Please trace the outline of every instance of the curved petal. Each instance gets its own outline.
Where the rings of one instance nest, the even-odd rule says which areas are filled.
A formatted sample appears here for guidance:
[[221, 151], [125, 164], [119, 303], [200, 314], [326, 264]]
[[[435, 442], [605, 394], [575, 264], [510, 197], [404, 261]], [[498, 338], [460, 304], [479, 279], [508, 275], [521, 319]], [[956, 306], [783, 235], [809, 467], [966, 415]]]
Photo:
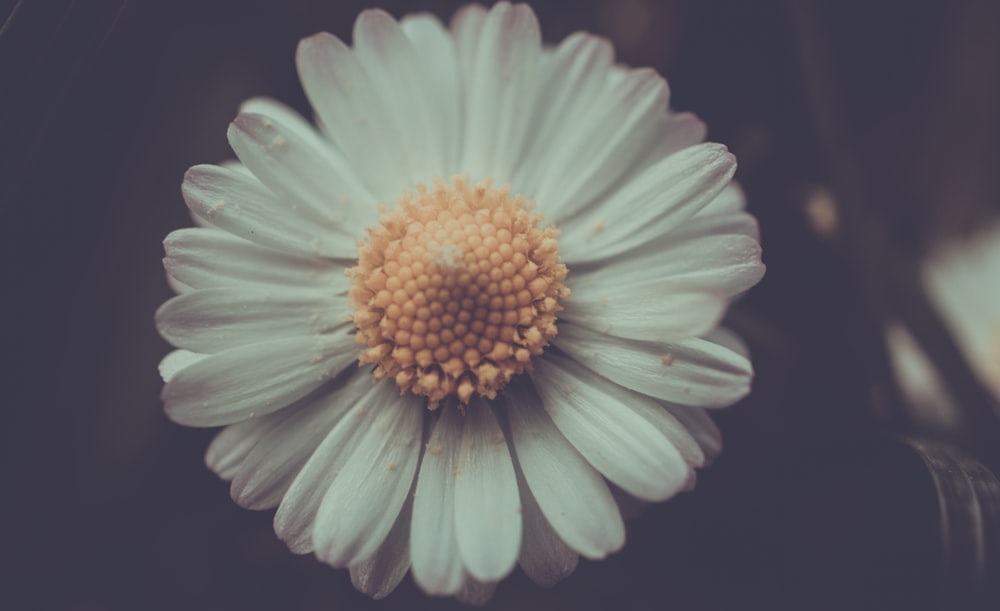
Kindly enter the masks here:
[[359, 384], [367, 384], [367, 391], [349, 410], [326, 436], [309, 458], [286, 492], [274, 517], [274, 529], [279, 538], [287, 544], [293, 553], [307, 553], [313, 551], [313, 531], [318, 508], [334, 479], [360, 443], [360, 431], [370, 429], [377, 413], [376, 408], [382, 404], [377, 392], [384, 390], [385, 384], [371, 384], [367, 376], [359, 372], [354, 377]]
[[412, 153], [408, 148], [399, 146], [401, 138], [396, 121], [353, 51], [339, 39], [327, 33], [320, 33], [301, 40], [297, 49], [296, 62], [304, 90], [327, 132], [346, 158], [350, 160], [366, 186], [379, 200], [395, 199], [410, 185], [430, 177], [413, 176], [407, 156]]
[[228, 131], [229, 143], [239, 158], [263, 184], [275, 194], [282, 213], [307, 217], [324, 231], [336, 234], [349, 241], [360, 235], [364, 228], [377, 218], [373, 205], [374, 199], [354, 176], [354, 171], [338, 153], [319, 139], [305, 137], [296, 129], [263, 115], [241, 114], [233, 120]]
[[435, 16], [423, 14], [405, 16], [400, 22], [400, 26], [415, 48], [427, 89], [433, 92], [433, 101], [429, 106], [429, 121], [431, 129], [436, 133], [441, 147], [442, 178], [446, 179], [463, 171], [458, 165], [461, 152], [461, 128], [464, 124], [464, 106], [460, 88], [461, 76], [454, 39]]
[[529, 383], [515, 380], [508, 387], [506, 405], [513, 449], [527, 485], [545, 517], [561, 540], [578, 552], [591, 559], [599, 559], [621, 548], [625, 538], [624, 524], [604, 481], [600, 475], [560, 432], [544, 410], [541, 401]]
[[666, 342], [630, 340], [614, 337], [574, 324], [562, 324], [554, 343], [564, 352], [597, 373], [622, 386], [662, 400], [702, 407], [723, 407], [731, 405], [748, 394], [753, 375], [752, 365], [746, 357], [718, 344], [699, 338]]
[[278, 413], [291, 412], [269, 432], [266, 439], [248, 454], [233, 481], [230, 492], [234, 501], [245, 508], [258, 510], [276, 507], [281, 501], [289, 486], [321, 442], [346, 413], [363, 398], [371, 383], [360, 375], [351, 378], [347, 383], [331, 392], [323, 392], [319, 397], [308, 397], [299, 405], [290, 407]]
[[629, 250], [677, 227], [711, 202], [728, 184], [736, 169], [735, 159], [722, 144], [705, 143], [685, 149], [665, 158], [631, 180], [625, 187], [584, 212], [559, 223], [562, 238], [560, 248], [563, 259], [569, 263], [600, 261]]
[[621, 256], [614, 261], [591, 271], [578, 271], [571, 288], [578, 299], [581, 292], [591, 296], [594, 288], [599, 286], [625, 293], [661, 293], [700, 291], [723, 295], [729, 298], [745, 291], [756, 284], [763, 276], [765, 267], [761, 260], [761, 248], [757, 240], [744, 234], [678, 233], [660, 241], [652, 248], [646, 248]]
[[218, 433], [210, 444], [205, 457], [206, 465], [221, 478], [228, 481], [234, 478], [247, 457], [260, 441], [266, 437], [273, 428], [285, 418], [286, 414], [279, 412], [258, 418], [254, 418], [228, 426]]
[[248, 240], [283, 252], [312, 257], [351, 259], [357, 256], [354, 244], [319, 226], [301, 214], [290, 214], [279, 204], [276, 196], [253, 176], [241, 171], [214, 165], [198, 165], [189, 169], [185, 175], [181, 190], [185, 200], [194, 215], [208, 219], [212, 225]]
[[613, 48], [607, 40], [584, 32], [576, 32], [567, 37], [550, 53], [545, 53], [539, 76], [540, 82], [536, 106], [531, 116], [524, 119], [530, 121], [532, 137], [525, 153], [525, 158], [518, 170], [515, 183], [521, 192], [535, 194], [550, 168], [548, 161], [554, 148], [562, 146], [566, 136], [579, 130], [581, 114], [587, 111], [604, 89], [614, 56]]
[[233, 423], [274, 412], [305, 396], [357, 359], [352, 336], [342, 333], [334, 336], [286, 338], [230, 349], [208, 357], [176, 373], [165, 386], [161, 396], [168, 416], [176, 422], [190, 426], [215, 426]]
[[287, 289], [275, 291], [264, 287], [229, 287], [191, 291], [170, 299], [157, 310], [155, 317], [157, 329], [162, 336], [176, 346], [203, 353], [212, 354], [240, 346], [293, 336], [344, 335], [353, 331], [345, 298], [337, 300], [326, 297], [319, 290]]
[[455, 472], [462, 436], [463, 419], [457, 409], [447, 405], [442, 410], [430, 436], [421, 464], [416, 486], [413, 510], [413, 523], [410, 537], [413, 577], [423, 590], [432, 595], [453, 595], [461, 588], [463, 581], [463, 568], [455, 531]]
[[701, 291], [671, 292], [668, 287], [656, 289], [646, 286], [623, 286], [620, 278], [614, 278], [612, 274], [603, 274], [599, 282], [580, 283], [577, 276], [570, 284], [571, 297], [564, 302], [564, 309], [559, 315], [560, 319], [597, 330], [605, 334], [634, 339], [680, 339], [702, 335], [717, 326], [729, 302], [724, 295]]
[[679, 449], [661, 428], [636, 411], [635, 407], [645, 401], [643, 397], [591, 375], [579, 365], [566, 358], [547, 353], [537, 361], [532, 376], [546, 411], [559, 430], [590, 463], [607, 478], [634, 496], [647, 501], [663, 501], [684, 488], [693, 472]]
[[721, 434], [708, 412], [703, 408], [678, 405], [664, 402], [660, 404], [675, 417], [685, 428], [698, 444], [704, 454], [706, 465], [714, 461], [722, 453], [723, 443]]
[[423, 177], [424, 183], [442, 175], [445, 169], [442, 134], [435, 130], [432, 111], [437, 93], [427, 81], [415, 47], [396, 21], [386, 11], [371, 9], [361, 12], [355, 22], [353, 33], [354, 54], [369, 77], [373, 90], [385, 106], [389, 118], [396, 123], [396, 131], [401, 139], [394, 145], [403, 150], [412, 178]]
[[546, 172], [534, 196], [547, 218], [557, 223], [601, 196], [634, 166], [646, 158], [663, 136], [663, 131], [649, 128], [666, 118], [670, 91], [665, 81], [652, 69], [628, 70], [610, 71], [602, 95], [596, 97], [580, 115], [576, 125], [586, 125], [587, 129], [567, 130], [545, 158]]
[[357, 444], [330, 485], [317, 510], [313, 532], [313, 543], [317, 558], [336, 567], [348, 566], [368, 559], [385, 540], [397, 518], [411, 488], [420, 457], [424, 411], [422, 403], [411, 396], [400, 397], [394, 384], [380, 383], [368, 408], [376, 412], [372, 425], [359, 431]]
[[164, 382], [169, 382], [172, 377], [178, 372], [190, 366], [207, 357], [207, 354], [200, 354], [185, 350], [174, 350], [166, 355], [160, 362], [158, 368], [160, 375]]
[[[535, 15], [527, 5], [499, 2], [484, 17], [464, 86], [467, 98], [465, 118], [463, 168], [475, 180], [492, 177], [500, 183], [511, 181], [527, 136], [528, 116], [534, 100], [541, 46], [540, 29]], [[459, 38], [460, 51], [463, 43]]]
[[241, 285], [258, 285], [288, 287], [316, 286], [328, 294], [338, 294], [347, 290], [349, 283], [345, 274], [346, 267], [323, 259], [295, 256], [264, 247], [221, 230], [201, 228], [185, 228], [170, 233], [164, 240], [165, 257], [164, 266], [171, 277], [194, 289]]
[[408, 497], [392, 529], [386, 539], [373, 556], [368, 559], [350, 567], [351, 580], [355, 588], [377, 600], [387, 596], [395, 589], [405, 576], [410, 566], [409, 540], [412, 509], [412, 497]]
[[519, 563], [526, 575], [534, 582], [545, 587], [551, 587], [572, 573], [578, 564], [579, 557], [577, 553], [561, 540], [541, 511], [523, 478], [519, 477], [519, 485], [522, 503], [522, 511], [524, 526]]
[[500, 427], [487, 401], [473, 399], [466, 410], [455, 480], [455, 523], [458, 547], [467, 570], [478, 581], [495, 582], [507, 575], [515, 566], [520, 544], [522, 523], [518, 490], [512, 461]]

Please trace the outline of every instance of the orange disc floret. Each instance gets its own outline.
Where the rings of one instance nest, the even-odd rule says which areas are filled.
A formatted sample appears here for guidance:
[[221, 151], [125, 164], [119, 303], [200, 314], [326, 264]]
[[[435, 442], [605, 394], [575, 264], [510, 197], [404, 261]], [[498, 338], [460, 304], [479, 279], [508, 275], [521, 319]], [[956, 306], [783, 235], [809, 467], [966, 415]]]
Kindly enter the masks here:
[[556, 333], [556, 313], [562, 309], [558, 300], [570, 294], [564, 283], [568, 268], [559, 262], [556, 228], [539, 226], [543, 216], [533, 212], [534, 204], [520, 196], [511, 196], [509, 187], [494, 188], [489, 180], [470, 185], [467, 177], [456, 177], [450, 183], [438, 179], [430, 189], [422, 185], [404, 194], [396, 211], [382, 215], [379, 226], [368, 230], [368, 239], [359, 243], [359, 264], [349, 272], [353, 280], [350, 298], [358, 331], [356, 341], [365, 346], [360, 357], [361, 364], [376, 364], [375, 376], [392, 378], [401, 390], [426, 396], [431, 410], [453, 395], [465, 405], [475, 392], [490, 399], [514, 377], [530, 366], [531, 356], [540, 355]]

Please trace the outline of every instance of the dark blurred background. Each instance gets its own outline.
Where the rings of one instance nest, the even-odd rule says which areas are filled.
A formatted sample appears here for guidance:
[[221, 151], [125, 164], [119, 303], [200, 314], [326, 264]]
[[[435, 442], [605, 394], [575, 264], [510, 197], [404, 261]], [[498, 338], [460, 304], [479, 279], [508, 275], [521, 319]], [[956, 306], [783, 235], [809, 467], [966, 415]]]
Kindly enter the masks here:
[[[585, 562], [555, 589], [539, 589], [518, 572], [501, 584], [488, 609], [996, 609], [997, 568], [995, 470], [1000, 441], [991, 402], [970, 374], [918, 288], [917, 261], [937, 238], [965, 233], [996, 215], [1000, 160], [1000, 5], [984, 0], [897, 3], [583, 0], [533, 3], [549, 44], [581, 28], [613, 39], [621, 62], [657, 68], [671, 83], [674, 108], [697, 112], [710, 126], [709, 139], [727, 144], [741, 161], [738, 176], [761, 223], [768, 276], [735, 309], [729, 322], [749, 340], [758, 370], [755, 392], [718, 418], [728, 449], [715, 465], [701, 473], [698, 489], [632, 519], [624, 551], [602, 562]], [[408, 577], [389, 599], [377, 603], [354, 591], [347, 573], [289, 553], [271, 532], [271, 514], [243, 511], [229, 500], [228, 486], [203, 467], [203, 453], [214, 432], [174, 426], [162, 414], [156, 365], [169, 348], [154, 331], [152, 313], [171, 294], [163, 276], [161, 240], [170, 231], [190, 223], [178, 189], [187, 166], [231, 158], [224, 132], [242, 99], [267, 94], [308, 112], [293, 64], [298, 39], [323, 29], [349, 40], [353, 19], [361, 9], [378, 5], [397, 16], [423, 9], [448, 19], [459, 1], [22, 0], [0, 4], [0, 221], [3, 280], [3, 393], [0, 444], [0, 609], [456, 609], [459, 604], [425, 597]], [[883, 324], [891, 318], [908, 324], [957, 388], [965, 424], [954, 432], [918, 427], [894, 387], [882, 341]]]

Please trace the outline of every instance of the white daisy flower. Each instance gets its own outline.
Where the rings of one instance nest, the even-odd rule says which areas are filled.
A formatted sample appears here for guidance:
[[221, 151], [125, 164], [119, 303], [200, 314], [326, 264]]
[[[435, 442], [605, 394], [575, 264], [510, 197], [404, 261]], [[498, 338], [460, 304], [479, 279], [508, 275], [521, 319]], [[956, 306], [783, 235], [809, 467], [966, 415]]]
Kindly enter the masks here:
[[195, 166], [185, 176], [182, 194], [203, 227], [175, 231], [165, 239], [167, 273], [179, 293], [156, 313], [159, 332], [178, 348], [162, 362], [166, 413], [179, 424], [226, 427], [208, 450], [207, 464], [231, 483], [234, 501], [250, 509], [276, 508], [274, 530], [292, 550], [350, 570], [355, 586], [376, 598], [390, 593], [409, 570], [423, 591], [481, 604], [518, 563], [535, 582], [550, 585], [572, 572], [580, 556], [597, 560], [621, 548], [626, 533], [610, 484], [629, 501], [660, 502], [694, 485], [694, 472], [718, 454], [722, 441], [706, 409], [730, 405], [748, 393], [752, 371], [739, 340], [716, 326], [732, 298], [754, 285], [763, 274], [756, 223], [743, 209], [743, 196], [730, 182], [736, 162], [722, 145], [703, 143], [705, 126], [691, 114], [670, 112], [668, 84], [652, 70], [616, 66], [607, 41], [579, 32], [553, 48], [543, 48], [535, 15], [525, 4], [460, 9], [447, 29], [431, 16], [414, 14], [398, 22], [382, 11], [364, 11], [355, 22], [352, 48], [325, 32], [306, 39], [298, 47], [297, 67], [321, 130], [273, 100], [250, 100], [229, 128], [229, 141], [243, 165]]
[[922, 269], [925, 290], [980, 381], [1000, 400], [1000, 223], [987, 228], [967, 240], [953, 240], [940, 245], [926, 260]]

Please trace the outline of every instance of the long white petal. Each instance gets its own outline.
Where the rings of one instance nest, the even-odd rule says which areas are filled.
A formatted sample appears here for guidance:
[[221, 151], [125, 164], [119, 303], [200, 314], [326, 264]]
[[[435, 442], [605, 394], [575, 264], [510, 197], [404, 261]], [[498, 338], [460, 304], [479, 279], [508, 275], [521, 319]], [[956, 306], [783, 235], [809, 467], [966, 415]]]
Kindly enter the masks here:
[[464, 123], [464, 107], [462, 94], [460, 90], [461, 74], [453, 38], [436, 17], [424, 14], [405, 16], [399, 24], [415, 48], [427, 91], [433, 94], [433, 101], [429, 106], [429, 126], [436, 134], [441, 147], [442, 178], [446, 179], [463, 171], [457, 166], [461, 150], [461, 128]]
[[558, 223], [567, 215], [605, 194], [630, 168], [645, 158], [665, 134], [650, 126], [666, 119], [669, 91], [666, 82], [651, 69], [610, 71], [603, 95], [596, 97], [581, 115], [577, 125], [586, 125], [587, 129], [566, 130], [557, 147], [547, 157], [545, 178], [534, 197], [547, 218]]
[[367, 407], [377, 412], [371, 426], [358, 432], [358, 443], [330, 485], [317, 510], [313, 539], [316, 556], [323, 561], [337, 567], [348, 566], [369, 558], [384, 541], [396, 520], [412, 484], [419, 461], [425, 410], [414, 396], [400, 396], [394, 385], [383, 383], [377, 385], [376, 393]]
[[526, 482], [545, 517], [562, 540], [573, 549], [591, 559], [599, 559], [621, 548], [625, 538], [624, 525], [603, 478], [584, 458], [563, 435], [545, 412], [541, 401], [529, 383], [517, 380], [508, 385], [506, 405], [514, 451]]
[[267, 509], [277, 506], [294, 479], [321, 442], [346, 413], [350, 409], [359, 402], [368, 390], [370, 383], [363, 375], [353, 377], [344, 385], [332, 392], [304, 400], [301, 405], [292, 406], [283, 411], [290, 411], [280, 423], [268, 432], [266, 440], [259, 444], [248, 454], [232, 483], [231, 494], [234, 501], [248, 509]]
[[560, 251], [564, 260], [570, 263], [581, 263], [606, 259], [668, 232], [688, 219], [714, 199], [728, 183], [736, 169], [735, 159], [721, 144], [705, 143], [691, 147], [667, 157], [631, 180], [623, 189], [583, 212], [559, 223], [562, 238]]
[[313, 257], [294, 256], [268, 248], [221, 230], [202, 228], [185, 228], [173, 232], [164, 239], [165, 258], [164, 265], [169, 275], [192, 289], [216, 288], [224, 286], [253, 285], [290, 287], [318, 286], [328, 295], [338, 294], [348, 288], [344, 265]]
[[599, 374], [624, 387], [667, 401], [702, 407], [726, 407], [741, 399], [749, 393], [753, 370], [748, 358], [721, 345], [699, 338], [666, 342], [631, 340], [613, 337], [572, 323], [563, 323], [554, 342], [558, 347], [576, 360]]
[[[546, 173], [551, 170], [551, 155], [562, 147], [568, 134], [574, 134], [580, 130], [581, 113], [585, 112], [604, 88], [614, 55], [612, 46], [607, 40], [582, 32], [577, 32], [567, 37], [550, 53], [543, 54], [544, 61], [540, 69], [538, 99], [535, 109], [525, 120], [529, 121], [532, 135], [525, 151], [525, 158], [515, 176], [517, 189], [533, 198], [541, 183], [553, 178]], [[543, 212], [548, 212], [543, 203]]]
[[491, 176], [502, 182], [509, 181], [518, 162], [527, 133], [528, 123], [525, 119], [534, 101], [541, 44], [540, 29], [535, 15], [527, 5], [501, 2], [493, 6], [483, 21], [465, 88], [467, 95], [463, 167], [475, 180]]
[[350, 242], [361, 231], [376, 218], [373, 208], [374, 198], [359, 182], [354, 175], [354, 171], [336, 151], [315, 139], [305, 137], [296, 129], [262, 115], [240, 114], [233, 121], [228, 131], [229, 143], [241, 160], [263, 184], [275, 194], [282, 213], [302, 216], [312, 221], [320, 228]]
[[333, 334], [342, 336], [353, 331], [345, 296], [338, 299], [326, 297], [320, 290], [312, 288], [280, 289], [253, 286], [198, 290], [182, 294], [167, 301], [156, 312], [157, 329], [163, 337], [176, 346], [202, 353], [212, 354], [236, 347], [294, 336]]
[[209, 355], [196, 353], [186, 350], [174, 350], [166, 355], [160, 362], [158, 368], [160, 375], [164, 382], [169, 382], [172, 377], [178, 372], [183, 369], [194, 364], [208, 356]]
[[194, 214], [207, 219], [215, 226], [250, 241], [284, 252], [310, 257], [356, 259], [356, 250], [352, 241], [343, 238], [311, 221], [303, 215], [291, 213], [278, 202], [278, 197], [254, 177], [244, 172], [213, 165], [198, 165], [189, 169], [185, 175], [181, 190], [185, 201]]
[[333, 428], [312, 454], [286, 492], [274, 517], [274, 529], [279, 538], [295, 553], [307, 553], [313, 550], [312, 537], [316, 514], [321, 501], [335, 478], [358, 445], [360, 438], [358, 432], [370, 426], [376, 415], [375, 411], [371, 409], [378, 386], [370, 383], [362, 373], [354, 375], [370, 384], [367, 391]]
[[455, 521], [458, 546], [466, 568], [475, 579], [484, 582], [494, 582], [506, 576], [515, 566], [521, 537], [522, 520], [517, 484], [512, 462], [502, 431], [488, 403], [484, 400], [472, 399], [466, 411], [455, 484]]
[[726, 296], [702, 291], [672, 292], [645, 287], [637, 289], [608, 274], [601, 277], [602, 282], [580, 283], [573, 277], [570, 286], [572, 294], [563, 304], [565, 309], [559, 314], [560, 318], [613, 336], [635, 339], [673, 340], [699, 336], [713, 329], [720, 321], [728, 304]]
[[353, 51], [339, 39], [327, 33], [320, 33], [304, 39], [299, 43], [296, 60], [303, 87], [326, 130], [337, 146], [351, 162], [369, 190], [381, 201], [398, 198], [404, 190], [416, 181], [428, 180], [428, 177], [412, 175], [407, 156], [410, 151], [397, 145], [402, 141], [398, 124]]
[[593, 466], [610, 480], [638, 498], [651, 501], [663, 501], [685, 487], [693, 472], [680, 451], [661, 429], [635, 410], [634, 405], [644, 400], [641, 396], [589, 375], [586, 370], [569, 359], [546, 353], [545, 358], [537, 359], [532, 376], [546, 411], [560, 431]]
[[395, 524], [386, 539], [373, 556], [350, 567], [351, 583], [359, 590], [377, 600], [384, 598], [394, 590], [405, 576], [410, 566], [409, 540], [412, 509], [412, 499], [408, 498], [399, 514]]
[[575, 551], [562, 541], [541, 511], [523, 478], [519, 478], [524, 526], [519, 562], [522, 569], [531, 580], [542, 586], [551, 587], [572, 573], [578, 564], [579, 556]]
[[445, 167], [442, 134], [434, 129], [432, 110], [437, 93], [425, 80], [415, 47], [396, 21], [386, 11], [370, 9], [360, 13], [355, 22], [353, 33], [355, 56], [368, 75], [373, 89], [385, 106], [390, 120], [394, 122], [400, 138], [395, 145], [404, 155], [411, 177], [424, 177], [424, 182], [443, 174]]
[[434, 595], [454, 595], [463, 584], [463, 566], [458, 547], [455, 528], [455, 473], [462, 436], [463, 418], [455, 407], [446, 406], [434, 426], [423, 457], [417, 481], [413, 510], [413, 522], [410, 538], [413, 576], [418, 585], [428, 593]]
[[325, 337], [292, 337], [230, 349], [211, 356], [176, 373], [165, 386], [161, 395], [168, 416], [176, 422], [190, 426], [215, 426], [233, 423], [274, 412], [305, 396], [354, 361], [356, 357], [350, 334]]
[[233, 424], [226, 427], [216, 435], [206, 452], [205, 461], [207, 466], [221, 478], [228, 481], [235, 477], [246, 458], [261, 440], [265, 438], [274, 427], [287, 416], [280, 411], [279, 412]]

